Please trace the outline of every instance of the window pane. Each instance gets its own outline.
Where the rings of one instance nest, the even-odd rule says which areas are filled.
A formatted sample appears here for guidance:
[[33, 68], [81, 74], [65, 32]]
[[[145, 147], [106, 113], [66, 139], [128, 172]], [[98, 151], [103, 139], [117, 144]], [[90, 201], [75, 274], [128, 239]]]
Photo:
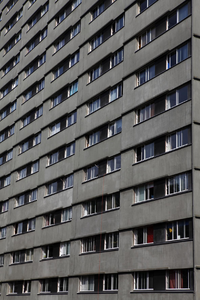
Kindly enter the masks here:
[[179, 23], [181, 21], [188, 16], [189, 12], [188, 7], [189, 4], [187, 2], [187, 4], [180, 8], [179, 11]]

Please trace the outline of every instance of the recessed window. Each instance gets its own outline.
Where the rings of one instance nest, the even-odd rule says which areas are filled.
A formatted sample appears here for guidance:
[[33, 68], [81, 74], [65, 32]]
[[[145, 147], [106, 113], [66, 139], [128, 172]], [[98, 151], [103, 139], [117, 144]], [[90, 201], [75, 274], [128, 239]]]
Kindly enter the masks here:
[[21, 142], [23, 143], [19, 145], [19, 153], [22, 153], [41, 143], [41, 133], [39, 133], [31, 137], [27, 140], [23, 142]]
[[77, 115], [76, 111], [70, 114], [66, 117], [62, 118], [61, 120], [50, 127], [50, 131], [49, 136], [52, 136], [68, 127], [76, 123], [76, 119]]
[[23, 233], [27, 233], [27, 232], [35, 230], [35, 218], [27, 220], [26, 220], [15, 224], [14, 227], [14, 235], [22, 234]]
[[43, 248], [42, 246], [42, 259], [56, 258], [61, 257], [69, 256], [70, 254], [70, 242], [61, 242], [63, 243], [58, 243], [44, 246]]
[[4, 50], [4, 55], [8, 53], [19, 41], [21, 38], [21, 31], [18, 33], [5, 45]]
[[67, 146], [64, 146], [60, 148], [55, 152], [49, 155], [48, 158], [48, 164], [46, 165], [51, 165], [56, 163], [56, 162], [60, 161], [65, 158], [70, 157], [70, 156], [75, 154], [75, 142], [72, 143]]
[[31, 281], [16, 281], [8, 283], [8, 294], [27, 294], [31, 292]]
[[34, 15], [34, 16], [27, 24], [28, 29], [26, 30], [30, 30], [43, 16], [49, 9], [49, 4], [47, 1], [46, 4], [40, 9], [38, 13]]
[[27, 54], [31, 51], [45, 38], [46, 38], [47, 34], [47, 28], [44, 29], [31, 40], [32, 41], [28, 43], [26, 47]]
[[17, 264], [27, 262], [33, 261], [33, 249], [25, 249], [27, 250], [22, 250], [13, 252], [11, 256], [11, 263], [13, 264]]
[[44, 216], [44, 227], [45, 227], [58, 224], [65, 222], [71, 221], [72, 219], [72, 207], [69, 207], [61, 210], [57, 210]]
[[190, 55], [190, 42], [187, 42], [187, 43], [171, 51], [170, 54], [164, 56], [155, 61], [156, 62], [140, 71], [137, 75], [137, 86], [138, 86], [150, 80], [156, 76], [169, 69], [188, 58]]
[[57, 26], [72, 12], [76, 7], [82, 3], [82, 0], [76, 0], [72, 1], [57, 15], [55, 19], [55, 26]]
[[51, 278], [40, 280], [40, 293], [48, 293], [48, 294], [52, 293], [67, 292], [68, 290], [68, 278], [66, 277], [61, 277], [59, 278]]
[[51, 183], [46, 186], [47, 188], [47, 195], [50, 195], [63, 190], [68, 188], [73, 187], [73, 174], [70, 175], [66, 177], [61, 178]]
[[36, 189], [29, 191], [20, 195], [16, 198], [16, 207], [26, 204], [27, 204], [33, 201], [37, 200], [37, 198], [38, 190]]
[[158, 0], [142, 0], [138, 2], [139, 12], [140, 13], [141, 13], [154, 3]]
[[121, 62], [123, 61], [124, 52], [123, 49], [120, 49], [111, 56], [102, 61], [102, 62], [90, 71], [89, 70], [88, 77], [88, 81], [89, 83], [93, 81], [117, 65]]

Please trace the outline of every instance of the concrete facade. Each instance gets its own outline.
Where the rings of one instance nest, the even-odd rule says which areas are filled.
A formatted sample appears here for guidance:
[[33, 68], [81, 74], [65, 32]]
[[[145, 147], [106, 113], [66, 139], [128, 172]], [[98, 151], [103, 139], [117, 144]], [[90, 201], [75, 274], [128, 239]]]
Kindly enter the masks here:
[[0, 0], [0, 171], [0, 273], [1, 299], [14, 298], [49, 300], [79, 299], [160, 300], [200, 300], [200, 262], [199, 255], [200, 239], [199, 234], [200, 226], [199, 191], [200, 169], [199, 156], [200, 134], [199, 73], [200, 29], [199, 19], [200, 7], [199, 0], [144, 0], [140, 1], [124, 0], [69, 0]]

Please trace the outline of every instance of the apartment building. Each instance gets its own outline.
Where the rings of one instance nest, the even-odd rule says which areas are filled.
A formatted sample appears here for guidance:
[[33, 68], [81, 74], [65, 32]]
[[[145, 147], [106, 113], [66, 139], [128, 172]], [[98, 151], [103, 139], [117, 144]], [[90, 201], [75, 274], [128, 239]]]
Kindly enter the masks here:
[[200, 162], [199, 158], [200, 138], [200, 103], [199, 99], [200, 81], [200, 60], [198, 54], [200, 50], [200, 4], [198, 0], [86, 0], [0, 0], [0, 190], [0, 299], [41, 299], [74, 299], [87, 300], [91, 299], [148, 300], [200, 300], [200, 204], [199, 200]]

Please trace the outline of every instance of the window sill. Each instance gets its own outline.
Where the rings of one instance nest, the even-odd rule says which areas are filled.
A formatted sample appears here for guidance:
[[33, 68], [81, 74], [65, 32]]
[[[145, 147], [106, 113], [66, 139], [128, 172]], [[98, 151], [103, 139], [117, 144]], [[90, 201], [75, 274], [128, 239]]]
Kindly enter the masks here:
[[[64, 99], [59, 103], [50, 108], [49, 111], [53, 109], [68, 99], [77, 93], [79, 92], [77, 90], [76, 92], [68, 97], [67, 97]], [[72, 123], [72, 125], [73, 125], [73, 124]]]
[[30, 296], [30, 292], [26, 293], [9, 293], [5, 295], [7, 296]]
[[108, 252], [119, 251], [119, 247], [115, 248], [105, 249], [101, 251], [90, 251], [82, 253], [79, 254], [79, 256], [89, 255], [92, 254], [107, 253]]
[[31, 230], [24, 232], [11, 235], [11, 237], [13, 237], [23, 235], [31, 232], [35, 232], [35, 229]]
[[21, 155], [31, 149], [40, 144], [42, 142], [39, 143], [35, 145], [34, 145], [26, 150], [18, 154], [18, 156]]
[[[25, 57], [39, 45], [47, 36], [46, 36], [40, 41], [39, 42], [34, 48], [33, 48], [24, 55]], [[41, 32], [41, 31], [42, 30], [38, 31]]]
[[[180, 62], [175, 64], [174, 66], [168, 68], [156, 75], [150, 79], [146, 81], [141, 84], [138, 85], [138, 83], [134, 89], [135, 91], [138, 87], [139, 88], [145, 84], [153, 80], [159, 76], [172, 69], [179, 65], [185, 61], [191, 58], [191, 55], [189, 56]], [[134, 72], [136, 74], [137, 72], [138, 71]], [[147, 67], [149, 66], [147, 65], [146, 65]], [[142, 70], [141, 67], [140, 70]]]
[[21, 105], [23, 105], [28, 102], [28, 101], [34, 97], [44, 89], [43, 87], [41, 90], [40, 90], [28, 99], [21, 103]]
[[38, 261], [42, 262], [44, 261], [55, 260], [65, 258], [71, 257], [70, 256], [70, 254], [67, 254], [62, 256], [56, 257], [42, 258], [42, 259]]
[[[190, 147], [192, 144], [191, 142], [190, 144], [184, 145], [180, 147], [173, 149], [169, 151], [167, 151], [158, 155], [150, 157], [146, 159], [133, 163], [132, 166], [134, 166], [144, 162], [149, 161], [153, 159], [157, 158], [170, 153], [177, 151], [184, 148]], [[171, 195], [173, 195], [172, 193]]]
[[6, 95], [0, 98], [0, 100], [1, 100], [11, 93], [12, 91], [18, 87], [18, 85], [16, 86], [9, 91]]
[[[52, 83], [54, 82], [63, 75], [70, 70], [76, 65], [80, 62], [78, 61], [70, 67], [68, 67], [68, 69], [63, 72], [63, 73], [59, 75], [51, 81], [49, 82]], [[73, 56], [73, 55], [74, 54], [70, 55]], [[70, 85], [69, 83], [68, 85]]]
[[115, 290], [111, 291], [106, 290], [104, 291], [91, 291], [87, 290], [89, 291], [80, 291], [76, 293], [79, 294], [118, 294], [118, 290], [114, 291]]
[[121, 96], [117, 98], [111, 101], [110, 101], [106, 104], [102, 106], [96, 110], [92, 112], [87, 114], [86, 116], [85, 114], [85, 118], [86, 118], [98, 111], [110, 104], [114, 102], [120, 98], [124, 96]]
[[59, 193], [70, 189], [74, 187], [73, 186], [69, 186], [71, 187], [68, 187], [59, 191], [57, 191], [51, 194], [45, 195], [44, 198], [47, 198], [54, 195]]
[[12, 67], [8, 72], [1, 77], [2, 80], [15, 66], [19, 64], [19, 62], [13, 66]]
[[108, 173], [106, 173], [100, 176], [87, 180], [83, 181], [82, 184], [84, 184], [92, 181], [103, 177], [109, 175], [120, 171], [121, 169], [122, 168], [118, 169]]
[[[66, 45], [77, 36], [80, 32], [80, 30], [76, 35], [71, 38], [62, 46], [57, 50], [54, 52], [53, 52], [52, 56], [53, 56], [57, 53]], [[71, 25], [68, 29], [72, 27]]]
[[122, 63], [123, 63], [124, 59], [123, 60], [114, 66], [110, 68], [99, 76], [93, 80], [89, 81], [86, 85], [87, 86], [91, 84], [100, 78], [111, 70], [112, 70]]
[[116, 136], [121, 133], [121, 131], [117, 133], [102, 140], [94, 144], [84, 148], [83, 151], [84, 149], [84, 151], [93, 147], [107, 140], [108, 140], [113, 137]]
[[44, 62], [39, 66], [35, 69], [32, 71], [34, 72], [32, 72], [25, 77], [23, 78], [23, 82], [24, 81], [28, 78], [36, 71], [42, 66], [44, 65], [46, 61]]
[[54, 134], [50, 135], [47, 139], [49, 139], [53, 137], [61, 132], [62, 132], [68, 128], [74, 125], [75, 124], [76, 124], [76, 122], [74, 123], [69, 125], [69, 126], [66, 127], [59, 131]]
[[107, 213], [113, 211], [119, 210], [120, 208], [121, 207], [118, 207], [104, 211], [96, 213], [90, 214], [91, 215], [82, 216], [81, 219], [82, 219], [95, 216], [98, 215], [102, 215], [100, 214]]
[[32, 3], [32, 4], [28, 6], [28, 9], [30, 9], [34, 4], [37, 0], [36, 1]]
[[186, 103], [192, 100], [191, 98], [188, 99], [168, 109], [166, 109], [163, 111], [145, 120], [140, 122], [133, 125], [133, 127], [135, 127], [154, 118], [162, 114], [171, 110], [184, 104], [185, 103]]
[[173, 26], [171, 28], [167, 29], [162, 33], [152, 40], [146, 44], [135, 51], [135, 53], [136, 53], [147, 46], [148, 45], [150, 44], [163, 35], [167, 32], [174, 28], [175, 27], [179, 24], [181, 23], [191, 16], [191, 14], [188, 15], [188, 16], [181, 21], [177, 23]]
[[6, 56], [7, 53], [11, 51], [14, 47], [16, 44], [17, 46], [17, 43], [22, 39], [20, 38], [12, 47], [12, 48], [8, 50], [4, 55], [3, 53], [3, 57]]
[[14, 207], [14, 209], [15, 209], [25, 206], [29, 204], [37, 201], [37, 199], [31, 201], [30, 202], [19, 205]]
[[46, 168], [48, 168], [61, 162], [75, 155], [75, 153], [71, 155], [59, 160], [59, 161], [56, 162], [46, 166]]
[[142, 204], [151, 202], [167, 198], [174, 196], [182, 195], [183, 194], [192, 192], [191, 188], [190, 190], [187, 190], [183, 191], [168, 195], [162, 196], [164, 197], [155, 198], [147, 200], [146, 200], [139, 202], [133, 203], [131, 206], [141, 205]]
[[194, 293], [194, 291], [190, 289], [177, 289], [171, 290], [168, 289], [164, 290], [135, 290], [130, 292], [131, 294], [138, 293], [136, 294], [141, 293]]
[[49, 295], [60, 295], [60, 294], [64, 295], [68, 295], [68, 291], [59, 292], [53, 293], [52, 294], [49, 290], [49, 293], [48, 291], [46, 292], [41, 292], [37, 294], [38, 296]]
[[62, 223], [53, 224], [42, 227], [42, 229], [50, 228], [60, 225], [64, 224], [69, 223], [73, 220], [71, 218], [70, 220], [61, 222]]
[[26, 176], [22, 178], [16, 180], [16, 182], [18, 182], [22, 180], [35, 174], [39, 172], [39, 170]]
[[33, 263], [33, 260], [31, 261], [18, 262], [9, 264], [9, 266], [13, 266], [26, 264]]
[[188, 237], [189, 238], [183, 238], [175, 240], [167, 240], [162, 242], [156, 243], [152, 242], [154, 243], [141, 244], [135, 245], [131, 247], [131, 249], [135, 249], [139, 248], [137, 249], [148, 247], [161, 246], [170, 244], [179, 243], [186, 242], [190, 242], [194, 240], [192, 239]]

